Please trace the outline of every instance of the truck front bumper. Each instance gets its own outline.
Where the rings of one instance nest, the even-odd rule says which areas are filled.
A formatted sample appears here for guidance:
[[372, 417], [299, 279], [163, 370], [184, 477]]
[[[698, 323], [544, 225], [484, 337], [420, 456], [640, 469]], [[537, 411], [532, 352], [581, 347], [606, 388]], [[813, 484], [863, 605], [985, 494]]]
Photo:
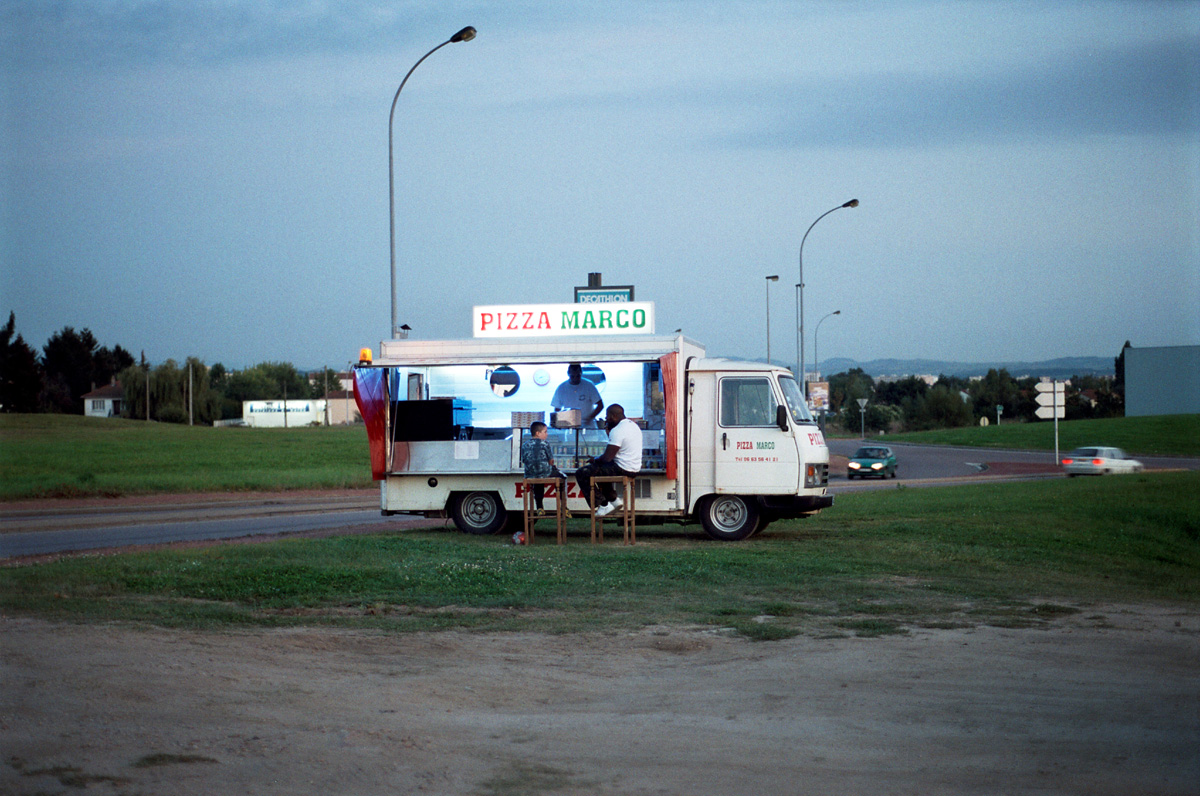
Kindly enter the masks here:
[[834, 495], [809, 496], [797, 495], [782, 495], [778, 496], [763, 496], [759, 498], [761, 512], [774, 518], [790, 518], [806, 516], [832, 506], [834, 502]]

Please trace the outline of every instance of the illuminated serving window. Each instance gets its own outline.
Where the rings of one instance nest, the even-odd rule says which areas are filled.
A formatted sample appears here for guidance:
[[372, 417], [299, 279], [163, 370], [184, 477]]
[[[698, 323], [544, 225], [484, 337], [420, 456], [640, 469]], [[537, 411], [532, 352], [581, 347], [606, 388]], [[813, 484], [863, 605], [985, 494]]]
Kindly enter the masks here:
[[[555, 364], [441, 365], [420, 369], [424, 382], [425, 398], [451, 398], [469, 402], [473, 428], [511, 429], [512, 413], [544, 412], [547, 418], [554, 409], [553, 399], [559, 386], [568, 380], [568, 363]], [[615, 403], [622, 404], [628, 417], [646, 417], [648, 365], [643, 363], [613, 362], [609, 363], [582, 363], [583, 377], [594, 386], [605, 406]], [[656, 383], [652, 394], [661, 395], [661, 390]], [[654, 377], [657, 382], [657, 366], [654, 366]]]
[[[534, 419], [550, 424], [549, 440], [557, 456], [569, 468], [577, 457], [580, 461], [603, 452], [608, 438], [603, 430], [604, 410], [600, 411], [596, 422], [578, 427], [553, 427], [552, 420], [556, 392], [569, 378], [569, 362], [558, 363], [466, 365], [442, 365], [392, 369], [389, 393], [406, 398], [392, 403], [393, 440], [420, 441], [469, 440], [478, 441], [511, 439], [514, 425], [523, 433]], [[636, 420], [645, 428], [646, 468], [661, 467], [664, 414], [665, 410], [658, 362], [580, 362], [581, 376], [594, 387], [605, 407], [617, 403], [625, 409], [625, 416]]]

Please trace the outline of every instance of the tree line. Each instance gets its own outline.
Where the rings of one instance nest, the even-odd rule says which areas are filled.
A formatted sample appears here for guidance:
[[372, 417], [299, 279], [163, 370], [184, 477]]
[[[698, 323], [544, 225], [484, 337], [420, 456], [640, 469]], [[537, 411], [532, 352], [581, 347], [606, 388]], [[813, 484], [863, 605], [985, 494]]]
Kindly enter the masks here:
[[102, 347], [88, 328], [78, 331], [68, 326], [52, 335], [39, 353], [16, 332], [15, 313], [11, 312], [7, 323], [0, 331], [0, 411], [11, 413], [49, 413], [84, 414], [84, 395], [97, 388], [117, 381], [123, 389], [122, 416], [180, 423], [189, 421], [189, 404], [193, 421], [201, 423], [241, 417], [243, 401], [323, 398], [327, 392], [343, 388], [334, 370], [327, 368], [312, 374], [299, 371], [290, 363], [266, 362], [240, 370], [230, 370], [220, 363], [209, 366], [196, 357], [189, 357], [181, 363], [171, 359], [152, 367], [143, 353], [138, 361], [122, 346]]
[[[1035, 377], [1015, 378], [1005, 369], [991, 369], [980, 379], [971, 379], [942, 375], [932, 384], [919, 377], [911, 376], [896, 380], [875, 380], [858, 367], [829, 377], [830, 421], [856, 433], [863, 429], [870, 432], [916, 431], [974, 425], [986, 417], [990, 423], [1037, 421], [1036, 386], [1041, 379]], [[1116, 361], [1116, 376], [1075, 375], [1066, 382], [1064, 414], [1067, 420], [1124, 416], [1123, 381], [1124, 349]], [[867, 406], [861, 410], [857, 399], [867, 399]]]

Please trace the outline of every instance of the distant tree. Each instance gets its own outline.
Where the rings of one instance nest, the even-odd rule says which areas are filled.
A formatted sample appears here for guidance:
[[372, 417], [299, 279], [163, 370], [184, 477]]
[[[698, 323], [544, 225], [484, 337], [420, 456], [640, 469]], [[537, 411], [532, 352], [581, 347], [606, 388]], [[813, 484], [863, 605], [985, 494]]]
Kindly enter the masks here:
[[1031, 421], [1036, 420], [1036, 411], [1038, 407], [1036, 400], [1037, 392], [1035, 388], [1040, 379], [1033, 377], [1016, 380], [1019, 390], [1016, 408], [1012, 414], [1013, 419], [1024, 421]]
[[119, 379], [124, 389], [127, 416], [137, 419], [146, 418], [147, 376], [150, 382], [150, 418], [162, 422], [187, 423], [189, 419], [189, 363], [191, 367], [190, 388], [192, 392], [191, 417], [196, 424], [209, 424], [220, 416], [222, 395], [210, 385], [209, 368], [199, 359], [191, 357], [182, 365], [170, 359], [151, 370], [146, 364], [133, 365], [120, 372]]
[[1065, 400], [1065, 420], [1120, 417], [1124, 415], [1123, 397], [1114, 390], [1114, 379], [1108, 377], [1089, 375], [1080, 376], [1076, 375], [1071, 377]]
[[886, 382], [879, 382], [875, 384], [875, 399], [878, 403], [897, 406], [903, 405], [906, 400], [913, 400], [925, 395], [929, 386], [920, 378], [916, 376], [908, 376], [902, 379]]
[[308, 377], [311, 387], [310, 396], [314, 399], [322, 399], [326, 397], [326, 385], [328, 385], [328, 391], [334, 391], [341, 390], [342, 387], [336, 371], [330, 368], [325, 369], [309, 373]]
[[865, 408], [860, 408], [857, 401], [850, 401], [844, 405], [836, 420], [848, 432], [855, 434], [862, 433], [871, 434], [898, 430], [902, 423], [902, 413], [899, 407], [877, 403], [868, 403]]
[[228, 375], [228, 371], [223, 364], [218, 362], [213, 365], [209, 368], [209, 377], [211, 385], [216, 389], [223, 390], [226, 379]]
[[1114, 369], [1115, 373], [1113, 385], [1113, 391], [1121, 397], [1122, 401], [1122, 417], [1125, 392], [1125, 353], [1127, 349], [1131, 347], [1131, 342], [1126, 340], [1119, 354], [1114, 360]]
[[211, 369], [200, 360], [194, 357], [189, 357], [187, 361], [191, 366], [192, 371], [191, 388], [194, 394], [193, 403], [194, 422], [209, 424], [213, 421], [221, 418], [223, 396], [220, 390], [212, 385], [211, 376]]
[[124, 396], [122, 413], [126, 417], [136, 419], [147, 419], [146, 407], [147, 393], [146, 386], [149, 369], [143, 357], [143, 362], [139, 364], [134, 364], [120, 371], [117, 377], [122, 386]]
[[1020, 400], [1020, 388], [1015, 380], [1006, 369], [990, 369], [984, 377], [970, 385], [968, 392], [972, 399], [975, 417], [995, 417], [996, 406], [1003, 406], [1003, 416], [1015, 418]]
[[934, 386], [941, 385], [945, 388], [964, 393], [968, 392], [971, 384], [970, 380], [961, 377], [951, 376], [944, 374], [940, 374]]
[[915, 403], [907, 420], [910, 428], [916, 430], [960, 427], [974, 423], [974, 415], [970, 405], [962, 400], [960, 391], [938, 382], [920, 399]]
[[95, 359], [98, 343], [88, 328], [77, 333], [72, 327], [65, 327], [59, 332], [54, 334], [44, 346], [42, 361], [44, 377], [42, 404], [47, 411], [82, 415], [83, 409], [82, 396], [93, 389], [95, 382]]
[[847, 403], [852, 404], [857, 415], [857, 398], [866, 398], [871, 401], [874, 397], [874, 380], [859, 367], [846, 372], [835, 374], [829, 377], [830, 391], [830, 412], [839, 413]]
[[37, 411], [42, 384], [42, 376], [36, 353], [23, 339], [21, 335], [15, 333], [15, 313], [10, 311], [8, 322], [0, 331], [0, 411], [29, 413]]
[[93, 356], [93, 380], [98, 387], [111, 383], [121, 371], [135, 363], [134, 359], [131, 354], [120, 346], [116, 345], [111, 349], [104, 347], [98, 349]]

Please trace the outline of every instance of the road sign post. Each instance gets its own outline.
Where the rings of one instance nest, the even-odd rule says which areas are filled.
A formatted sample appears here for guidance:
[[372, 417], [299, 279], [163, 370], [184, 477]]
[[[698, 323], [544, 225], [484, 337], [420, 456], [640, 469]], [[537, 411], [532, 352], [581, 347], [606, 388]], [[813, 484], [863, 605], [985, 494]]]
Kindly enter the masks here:
[[1051, 382], [1041, 382], [1035, 386], [1037, 394], [1035, 399], [1038, 405], [1035, 415], [1041, 419], [1054, 419], [1055, 437], [1055, 464], [1059, 465], [1059, 438], [1058, 419], [1065, 417], [1065, 384], [1056, 380]]
[[865, 398], [857, 398], [857, 402], [860, 408], [860, 417], [861, 425], [860, 438], [865, 439], [865, 408], [869, 400]]

